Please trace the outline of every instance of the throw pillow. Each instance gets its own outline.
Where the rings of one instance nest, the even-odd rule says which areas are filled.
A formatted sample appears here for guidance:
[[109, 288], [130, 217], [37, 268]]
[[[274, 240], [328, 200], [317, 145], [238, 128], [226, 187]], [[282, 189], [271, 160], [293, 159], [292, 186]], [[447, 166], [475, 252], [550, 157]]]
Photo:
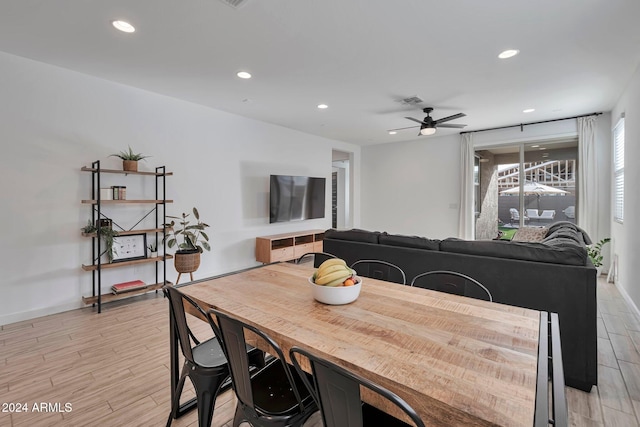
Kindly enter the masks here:
[[517, 230], [512, 239], [512, 241], [527, 242], [541, 242], [545, 237], [548, 231], [547, 227], [524, 227]]

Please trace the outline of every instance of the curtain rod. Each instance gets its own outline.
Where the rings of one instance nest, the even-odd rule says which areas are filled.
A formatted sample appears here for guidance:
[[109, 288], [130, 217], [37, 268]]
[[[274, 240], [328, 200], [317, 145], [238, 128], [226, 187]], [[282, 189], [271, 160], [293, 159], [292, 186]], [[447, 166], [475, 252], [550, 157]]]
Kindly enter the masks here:
[[524, 126], [547, 123], [566, 120], [574, 119], [583, 117], [596, 116], [603, 114], [602, 112], [595, 112], [593, 113], [564, 118], [533, 122], [521, 124], [504, 126], [484, 129], [472, 131], [464, 131], [459, 133], [462, 134], [488, 131], [504, 129], [516, 127], [520, 127], [521, 133]]

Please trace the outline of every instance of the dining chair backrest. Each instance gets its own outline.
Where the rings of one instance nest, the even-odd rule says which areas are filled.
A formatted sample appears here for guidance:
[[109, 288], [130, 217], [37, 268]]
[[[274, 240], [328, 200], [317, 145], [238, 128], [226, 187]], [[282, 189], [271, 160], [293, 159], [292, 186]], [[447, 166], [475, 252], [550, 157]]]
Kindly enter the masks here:
[[324, 252], [308, 252], [299, 257], [294, 263], [299, 264], [306, 259], [313, 257], [314, 267], [318, 267], [323, 262], [327, 260], [327, 259], [336, 258], [336, 256], [332, 254]]
[[[234, 389], [238, 402], [234, 426], [246, 421], [253, 425], [269, 426], [292, 425], [301, 425], [317, 408], [302, 380], [290, 368], [279, 345], [263, 331], [236, 318], [212, 308], [208, 311], [209, 316], [215, 316], [224, 350], [228, 360]], [[245, 331], [252, 334], [256, 340], [269, 347], [269, 350], [262, 348], [273, 357], [265, 367], [255, 372], [250, 372], [250, 365], [246, 351], [247, 343], [245, 337]]]
[[350, 267], [356, 271], [357, 275], [402, 284], [406, 284], [406, 273], [398, 266], [389, 262], [381, 260], [364, 259], [353, 262]]
[[338, 365], [301, 348], [293, 346], [290, 351], [290, 359], [295, 368], [299, 373], [303, 373], [300, 361], [300, 355], [308, 359], [311, 368], [313, 385], [304, 375], [300, 375], [316, 400], [320, 408], [324, 427], [358, 427], [380, 425], [388, 427], [396, 425], [407, 425], [385, 413], [376, 410], [375, 416], [368, 416], [366, 411], [367, 405], [363, 405], [361, 396], [360, 385], [382, 396], [399, 408], [412, 420], [416, 427], [424, 427], [424, 423], [415, 410], [396, 394]]
[[476, 280], [462, 273], [452, 271], [436, 270], [419, 274], [412, 279], [411, 286], [413, 286], [458, 295], [481, 299], [489, 301], [493, 301], [492, 295], [486, 287]]
[[[195, 363], [192, 351], [192, 343], [199, 344], [198, 340], [193, 333], [188, 324], [184, 304], [188, 304], [197, 312], [202, 315], [202, 319], [207, 319], [208, 317], [206, 313], [195, 301], [172, 286], [164, 286], [163, 291], [169, 301], [174, 324], [181, 350], [185, 359], [192, 363]], [[215, 325], [212, 326], [217, 329]]]
[[[186, 315], [185, 304], [189, 309], [189, 313], [200, 317], [204, 320], [211, 320], [206, 312], [193, 300], [169, 284], [162, 288], [169, 302], [171, 323], [170, 327], [175, 333], [185, 360], [178, 381], [172, 390], [171, 409], [167, 422], [167, 426], [171, 425], [173, 419], [179, 417], [184, 409], [180, 404], [181, 397], [186, 379], [189, 377], [195, 390], [198, 413], [198, 426], [203, 427], [210, 427], [212, 420], [217, 396], [223, 384], [229, 377], [229, 367], [221, 345], [218, 339], [214, 337], [199, 341], [190, 329]], [[254, 366], [264, 366], [264, 356], [258, 349], [248, 348]], [[214, 334], [218, 333], [218, 327], [210, 321]]]

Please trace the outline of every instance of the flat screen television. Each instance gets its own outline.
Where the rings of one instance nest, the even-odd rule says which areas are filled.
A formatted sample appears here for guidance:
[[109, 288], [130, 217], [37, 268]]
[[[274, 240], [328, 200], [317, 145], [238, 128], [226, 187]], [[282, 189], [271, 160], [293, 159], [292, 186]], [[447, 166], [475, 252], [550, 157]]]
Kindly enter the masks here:
[[326, 178], [317, 177], [276, 175], [270, 175], [270, 223], [321, 218], [325, 218], [325, 194]]

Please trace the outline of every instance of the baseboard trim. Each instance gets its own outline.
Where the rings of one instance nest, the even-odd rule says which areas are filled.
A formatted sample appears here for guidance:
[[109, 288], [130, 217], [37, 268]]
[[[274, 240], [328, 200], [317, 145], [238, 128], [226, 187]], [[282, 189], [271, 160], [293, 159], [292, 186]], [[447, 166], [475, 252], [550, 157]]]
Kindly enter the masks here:
[[38, 309], [4, 315], [0, 316], [0, 326], [3, 326], [18, 322], [25, 321], [40, 317], [77, 309], [84, 307], [81, 301], [74, 303], [70, 303]]
[[625, 289], [617, 284], [614, 284], [622, 296], [628, 304], [634, 311], [637, 316], [640, 317], [640, 311], [635, 303], [627, 293]]

